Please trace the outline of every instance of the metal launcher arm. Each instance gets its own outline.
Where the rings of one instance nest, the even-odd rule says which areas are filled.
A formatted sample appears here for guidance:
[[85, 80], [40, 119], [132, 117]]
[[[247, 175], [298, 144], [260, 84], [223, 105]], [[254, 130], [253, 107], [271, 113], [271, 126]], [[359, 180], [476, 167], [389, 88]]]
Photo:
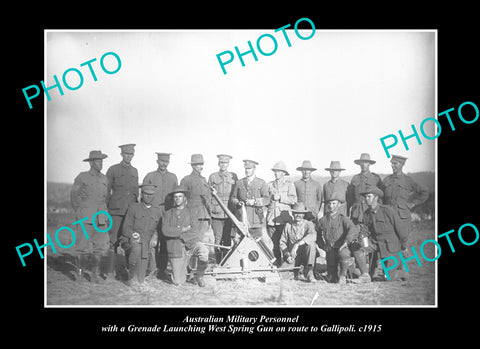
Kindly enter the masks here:
[[238, 220], [235, 216], [226, 206], [223, 202], [218, 196], [213, 187], [210, 186], [211, 191], [212, 189], [212, 194], [224, 211], [231, 220], [236, 227], [244, 236], [249, 237], [250, 237], [248, 230], [243, 223]]

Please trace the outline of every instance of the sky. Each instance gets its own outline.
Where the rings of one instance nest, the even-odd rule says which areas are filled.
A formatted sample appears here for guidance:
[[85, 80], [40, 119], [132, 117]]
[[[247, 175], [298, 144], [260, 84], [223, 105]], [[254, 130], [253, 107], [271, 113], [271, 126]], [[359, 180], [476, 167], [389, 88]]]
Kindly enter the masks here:
[[[218, 170], [217, 153], [233, 155], [229, 169], [244, 177], [243, 158], [258, 161], [257, 176], [269, 181], [274, 179], [271, 169], [277, 161], [284, 160], [291, 175], [300, 175], [295, 169], [305, 160], [310, 160], [318, 170], [314, 175], [329, 175], [324, 169], [334, 160], [340, 161], [346, 175], [358, 174], [360, 167], [352, 162], [366, 152], [378, 162], [370, 167], [371, 171], [383, 174], [391, 173], [390, 163], [378, 139], [401, 130], [409, 136], [413, 123], [418, 130], [423, 119], [436, 116], [436, 43], [434, 31], [327, 31], [317, 30], [311, 39], [301, 41], [292, 29], [286, 31], [291, 43], [289, 48], [282, 33], [264, 29], [258, 30], [94, 31], [46, 31], [45, 72], [44, 80], [47, 87], [55, 84], [53, 74], [61, 81], [63, 73], [71, 67], [82, 71], [84, 82], [78, 90], [69, 90], [62, 85], [64, 96], [56, 89], [50, 90], [51, 101], [45, 100], [46, 122], [46, 181], [72, 183], [78, 173], [89, 169], [88, 163], [83, 161], [91, 150], [100, 150], [108, 155], [103, 164], [103, 172], [121, 160], [119, 144], [136, 143], [136, 153], [132, 163], [138, 170], [140, 179], [157, 168], [155, 151], [172, 153], [169, 170], [181, 178], [191, 172], [190, 156], [195, 153], [202, 153], [205, 160], [204, 177]], [[407, 140], [410, 150], [406, 151], [400, 141], [390, 152], [408, 157], [404, 172], [435, 171], [435, 141], [427, 140], [420, 134], [422, 146], [413, 139]], [[241, 53], [247, 51], [249, 39], [256, 50], [258, 61], [250, 54], [244, 56], [245, 67], [236, 55], [233, 62], [224, 66], [228, 74], [223, 74], [216, 55], [227, 50], [234, 52], [237, 45]], [[98, 63], [106, 52], [114, 52], [121, 58], [121, 69], [115, 74], [105, 74]], [[266, 33], [273, 35], [277, 41], [277, 51], [269, 56], [261, 55], [255, 45], [259, 36]], [[266, 37], [261, 42], [262, 51], [273, 51], [273, 43]], [[111, 54], [104, 61], [106, 68], [113, 71], [117, 65]], [[76, 73], [68, 73], [67, 80], [72, 87], [80, 84]], [[98, 80], [94, 81], [88, 67], [79, 65], [94, 58], [92, 65]], [[424, 129], [427, 134], [434, 135], [433, 123], [429, 121]], [[301, 36], [308, 37], [312, 30], [299, 30]]]

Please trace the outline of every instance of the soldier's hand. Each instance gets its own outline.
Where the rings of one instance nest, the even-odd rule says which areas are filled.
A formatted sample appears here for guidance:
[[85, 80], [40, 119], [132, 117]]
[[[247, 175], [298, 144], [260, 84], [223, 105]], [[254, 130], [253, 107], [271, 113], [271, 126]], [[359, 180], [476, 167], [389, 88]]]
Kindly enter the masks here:
[[297, 255], [297, 251], [299, 246], [297, 242], [296, 244], [294, 244], [292, 249], [291, 252], [291, 256], [294, 260], [295, 259]]
[[292, 254], [287, 252], [285, 255], [285, 261], [289, 264], [293, 263], [294, 262], [294, 258], [290, 255]]
[[254, 206], [255, 202], [255, 199], [247, 199], [246, 202], [246, 204], [250, 206]]
[[158, 242], [158, 241], [157, 239], [151, 239], [150, 242], [150, 247], [155, 248]]
[[280, 194], [276, 193], [272, 195], [272, 197], [274, 201], [279, 201], [280, 199]]
[[185, 227], [182, 227], [182, 232], [186, 232], [190, 230], [191, 230], [191, 226], [189, 225]]
[[237, 205], [239, 206], [237, 207], [240, 207], [244, 206], [245, 203], [243, 201], [239, 201]]

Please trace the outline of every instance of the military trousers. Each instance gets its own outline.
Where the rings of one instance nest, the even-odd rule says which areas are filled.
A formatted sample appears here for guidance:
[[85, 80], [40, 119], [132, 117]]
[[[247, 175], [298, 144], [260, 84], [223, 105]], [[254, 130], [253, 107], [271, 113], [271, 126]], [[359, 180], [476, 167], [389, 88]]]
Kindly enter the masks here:
[[110, 244], [113, 246], [117, 245], [118, 239], [122, 233], [123, 224], [125, 217], [125, 215], [112, 215], [111, 213], [112, 221], [112, 227], [109, 231]]
[[176, 285], [180, 285], [186, 281], [187, 272], [187, 268], [189, 264], [191, 258], [197, 258], [199, 262], [208, 263], [208, 259], [209, 251], [207, 247], [201, 242], [196, 242], [192, 248], [188, 249], [183, 245], [181, 257], [171, 257], [169, 258], [172, 269], [172, 283]]
[[[342, 268], [342, 264], [347, 263], [353, 256], [355, 261], [365, 261], [365, 253], [362, 249], [358, 249], [353, 251], [348, 247], [344, 247], [340, 249], [338, 248], [331, 248], [327, 249], [326, 254], [327, 270], [330, 277], [331, 282], [335, 282], [338, 280], [339, 272], [339, 265], [340, 267], [340, 272], [344, 277], [347, 271], [347, 270]], [[366, 267], [361, 266], [362, 271], [366, 270]]]
[[[212, 223], [211, 221], [212, 228], [214, 235], [214, 242], [216, 245], [231, 246], [232, 234], [233, 229], [232, 228], [232, 223], [230, 219], [220, 219], [212, 218]], [[216, 247], [215, 252], [217, 263], [220, 263], [226, 251], [226, 249]]]
[[[84, 223], [83, 225], [85, 228], [85, 233], [79, 223], [78, 227], [74, 230], [76, 239], [72, 251], [72, 253], [76, 255], [84, 255], [91, 254], [95, 256], [105, 256], [108, 254], [110, 246], [110, 240], [108, 232], [103, 233], [96, 230], [93, 225], [88, 223]], [[104, 230], [108, 227], [105, 225], [100, 225], [97, 229]], [[89, 238], [87, 240], [86, 234]]]
[[272, 226], [268, 224], [267, 229], [268, 235], [270, 238], [273, 244], [273, 252], [276, 259], [276, 266], [280, 266], [282, 262], [282, 254], [279, 246], [280, 242], [281, 235], [284, 229], [285, 225], [286, 224], [280, 224]]
[[297, 248], [297, 254], [295, 260], [295, 266], [299, 266], [302, 265], [306, 266], [310, 265], [313, 266], [315, 265], [316, 255], [316, 242], [314, 241], [307, 244], [303, 244]]
[[148, 260], [147, 258], [142, 258], [142, 243], [132, 242], [128, 251], [127, 250], [128, 258], [128, 266], [130, 278], [137, 278], [138, 282], [142, 283], [144, 281], [146, 273]]

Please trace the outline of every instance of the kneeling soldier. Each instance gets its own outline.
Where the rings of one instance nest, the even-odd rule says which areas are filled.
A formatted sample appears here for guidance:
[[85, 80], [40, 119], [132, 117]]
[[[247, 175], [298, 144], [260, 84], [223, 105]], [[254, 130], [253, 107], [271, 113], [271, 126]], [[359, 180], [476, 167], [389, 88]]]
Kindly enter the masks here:
[[[327, 209], [326, 215], [320, 219], [316, 227], [318, 235], [317, 244], [326, 251], [326, 255], [328, 276], [330, 282], [338, 282], [341, 284], [346, 284], [346, 273], [356, 259], [362, 272], [358, 282], [370, 282], [370, 278], [367, 271], [364, 252], [359, 249], [352, 251], [349, 246], [358, 237], [359, 231], [358, 227], [347, 217], [339, 212], [339, 206], [343, 199], [333, 196], [326, 200]], [[338, 274], [338, 265], [340, 262], [340, 271]]]
[[200, 223], [199, 218], [195, 219], [194, 214], [192, 214], [191, 209], [186, 206], [187, 202], [186, 195], [188, 190], [181, 186], [177, 186], [171, 194], [173, 197], [174, 207], [165, 212], [163, 219], [163, 233], [167, 238], [166, 242], [169, 259], [172, 267], [172, 281], [175, 285], [179, 285], [186, 281], [187, 269], [190, 257], [197, 256], [198, 260], [196, 274], [196, 281], [200, 287], [205, 287], [205, 282], [203, 278], [205, 270], [208, 266], [208, 249], [202, 242], [203, 233], [200, 227]]
[[[313, 222], [304, 219], [305, 215], [308, 211], [303, 203], [296, 203], [292, 209], [292, 213], [294, 218], [293, 223], [287, 222], [280, 237], [279, 246], [287, 263], [292, 264], [294, 261], [296, 266], [304, 265], [304, 275], [308, 282], [316, 282], [313, 272], [313, 268], [315, 264], [316, 250], [316, 238], [317, 236]], [[297, 270], [295, 273], [295, 279], [299, 279]]]
[[123, 227], [123, 235], [120, 240], [122, 246], [125, 250], [128, 257], [128, 268], [129, 272], [128, 283], [129, 285], [133, 282], [143, 283], [146, 273], [149, 251], [151, 247], [156, 245], [158, 241], [158, 234], [157, 229], [161, 216], [161, 210], [159, 207], [152, 205], [154, 199], [155, 189], [155, 185], [145, 184], [141, 186], [141, 203], [132, 203], [129, 207], [127, 211]]
[[[404, 225], [397, 213], [389, 206], [378, 204], [378, 199], [383, 197], [383, 192], [377, 187], [368, 187], [360, 194], [365, 197], [365, 201], [368, 207], [364, 214], [364, 223], [368, 228], [373, 244], [375, 253], [372, 265], [376, 265], [377, 254], [382, 259], [391, 256], [397, 256], [400, 250], [405, 250], [408, 237], [408, 226]], [[401, 279], [408, 279], [408, 276], [403, 268], [403, 264], [400, 264], [391, 274], [390, 282]], [[384, 276], [380, 272], [379, 277], [386, 280]], [[388, 267], [391, 261], [388, 259], [386, 267]]]

